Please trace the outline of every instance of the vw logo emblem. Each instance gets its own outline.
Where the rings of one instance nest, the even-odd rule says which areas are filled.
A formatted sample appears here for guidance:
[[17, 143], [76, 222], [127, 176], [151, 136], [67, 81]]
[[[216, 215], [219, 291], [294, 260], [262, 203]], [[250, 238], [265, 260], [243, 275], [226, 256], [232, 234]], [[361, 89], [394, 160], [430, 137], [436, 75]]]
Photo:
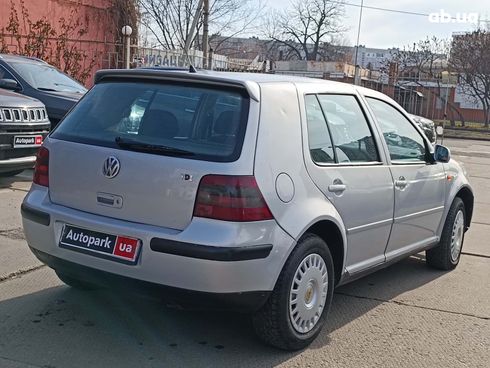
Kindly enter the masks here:
[[103, 175], [108, 178], [113, 178], [117, 176], [120, 170], [120, 164], [119, 160], [115, 157], [114, 156], [110, 156], [104, 161], [103, 168]]

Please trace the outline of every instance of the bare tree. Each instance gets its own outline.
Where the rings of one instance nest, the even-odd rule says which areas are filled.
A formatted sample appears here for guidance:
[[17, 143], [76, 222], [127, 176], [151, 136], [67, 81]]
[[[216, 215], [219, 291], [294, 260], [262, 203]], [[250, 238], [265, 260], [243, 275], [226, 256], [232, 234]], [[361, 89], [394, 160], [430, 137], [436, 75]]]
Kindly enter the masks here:
[[227, 0], [229, 8], [234, 4], [234, 8], [230, 17], [220, 17], [217, 11], [215, 14], [213, 11], [213, 7], [219, 6], [219, 0], [213, 3], [211, 8], [210, 23], [215, 25], [215, 31], [211, 34], [209, 39], [210, 45], [216, 53], [219, 53], [224, 43], [231, 38], [238, 36], [246, 32], [256, 31], [257, 25], [257, 21], [264, 11], [265, 7], [261, 0], [253, 2], [247, 0], [243, 1]]
[[449, 46], [448, 41], [435, 37], [427, 38], [414, 43], [412, 47], [408, 46], [401, 50], [395, 49], [392, 52], [392, 60], [398, 64], [398, 71], [401, 76], [410, 77], [421, 80], [421, 79], [432, 80], [440, 76], [440, 72], [447, 57]]
[[[395, 64], [397, 66], [391, 69], [396, 71], [396, 75], [393, 76], [395, 81], [405, 80], [421, 87], [427, 88], [428, 84], [424, 82], [434, 83], [428, 91], [433, 94], [453, 112], [452, 117], [455, 113], [464, 124], [464, 118], [457, 106], [449, 101], [447, 94], [443, 93], [444, 89], [442, 84], [449, 83], [449, 78], [451, 74], [447, 61], [450, 45], [448, 40], [435, 37], [428, 38], [415, 42], [412, 46], [408, 46], [403, 49], [393, 49], [391, 53], [391, 59], [387, 63]], [[443, 81], [442, 77], [442, 71], [447, 72], [448, 80]], [[451, 117], [451, 125], [454, 125], [454, 119]], [[390, 69], [388, 64], [386, 69]]]
[[[199, 1], [200, 0], [138, 0], [142, 11], [142, 21], [148, 28], [161, 46], [168, 49], [178, 49], [184, 48]], [[210, 0], [210, 7], [209, 22], [211, 35], [210, 40], [212, 42], [216, 35], [226, 34], [228, 37], [232, 37], [240, 33], [251, 30], [253, 23], [257, 18], [259, 13], [263, 7], [252, 0]], [[197, 26], [197, 31], [191, 44], [191, 47], [199, 48], [201, 44], [198, 36], [202, 27], [202, 14]], [[219, 44], [214, 46], [219, 48]]]
[[345, 31], [340, 22], [344, 13], [344, 6], [341, 1], [321, 0], [294, 0], [290, 8], [280, 11], [273, 11], [269, 16], [265, 26], [267, 37], [286, 46], [297, 59], [318, 60], [321, 55], [320, 51], [324, 43], [331, 43], [332, 39]]
[[480, 29], [467, 34], [456, 36], [453, 39], [450, 61], [450, 64], [459, 75], [459, 81], [465, 94], [480, 102], [483, 107], [485, 128], [488, 127], [490, 122], [490, 32]]
[[319, 52], [319, 56], [321, 60], [328, 61], [340, 62], [351, 63], [353, 56], [352, 48], [348, 39], [342, 34], [336, 36], [332, 36], [331, 42], [324, 42], [320, 45]]

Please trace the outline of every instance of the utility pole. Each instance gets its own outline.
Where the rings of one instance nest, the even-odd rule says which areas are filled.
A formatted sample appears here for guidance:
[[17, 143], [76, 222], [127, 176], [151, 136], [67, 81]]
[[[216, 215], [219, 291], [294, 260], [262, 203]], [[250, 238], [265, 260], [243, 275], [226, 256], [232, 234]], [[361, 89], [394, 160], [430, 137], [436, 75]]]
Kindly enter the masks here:
[[201, 10], [203, 4], [203, 0], [199, 0], [198, 6], [197, 6], [196, 10], [191, 27], [188, 34], [186, 36], [186, 41], [184, 47], [184, 52], [188, 57], [188, 52], [192, 41], [194, 37], [194, 33], [199, 19], [200, 18]]
[[363, 10], [363, 1], [365, 0], [361, 0], [360, 11], [358, 25], [357, 39], [356, 43], [355, 58], [355, 63], [354, 84], [356, 85], [360, 85], [360, 78], [359, 74], [358, 56], [359, 42], [361, 29], [361, 25]]
[[203, 47], [203, 69], [209, 69], [208, 64], [209, 37], [209, 0], [204, 0], [203, 5], [203, 43], [202, 41]]

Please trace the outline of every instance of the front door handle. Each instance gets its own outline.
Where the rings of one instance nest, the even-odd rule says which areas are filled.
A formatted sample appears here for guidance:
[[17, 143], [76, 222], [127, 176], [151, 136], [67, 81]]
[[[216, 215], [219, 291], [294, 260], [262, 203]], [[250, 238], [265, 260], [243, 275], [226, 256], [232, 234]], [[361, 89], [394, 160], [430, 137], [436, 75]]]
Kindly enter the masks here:
[[347, 187], [346, 186], [340, 179], [335, 179], [332, 184], [328, 186], [328, 191], [335, 193], [341, 193], [346, 190]]
[[407, 180], [402, 176], [400, 176], [398, 180], [395, 180], [395, 187], [398, 189], [402, 190], [406, 188], [408, 184]]

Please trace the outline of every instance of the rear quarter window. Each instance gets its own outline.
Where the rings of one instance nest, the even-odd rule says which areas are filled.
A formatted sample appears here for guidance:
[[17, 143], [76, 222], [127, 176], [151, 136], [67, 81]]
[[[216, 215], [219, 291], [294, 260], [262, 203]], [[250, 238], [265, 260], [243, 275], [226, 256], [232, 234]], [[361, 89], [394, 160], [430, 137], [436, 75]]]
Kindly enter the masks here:
[[240, 155], [248, 117], [249, 99], [244, 90], [233, 88], [212, 88], [183, 84], [164, 84], [133, 82], [103, 82], [93, 87], [56, 129], [52, 134], [53, 138], [88, 144], [117, 148], [116, 139], [126, 139], [144, 144], [161, 146], [193, 152], [188, 158], [224, 162], [235, 161]]

